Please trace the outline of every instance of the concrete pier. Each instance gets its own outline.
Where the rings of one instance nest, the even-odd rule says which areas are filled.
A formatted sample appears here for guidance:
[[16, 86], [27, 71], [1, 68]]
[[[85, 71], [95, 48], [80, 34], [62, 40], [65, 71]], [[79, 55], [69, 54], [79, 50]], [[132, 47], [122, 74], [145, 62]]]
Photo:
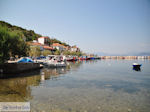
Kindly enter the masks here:
[[4, 64], [0, 64], [0, 73], [3, 74], [8, 74], [19, 73], [27, 71], [30, 71], [36, 69], [40, 69], [42, 66], [41, 67], [39, 63], [6, 63]]

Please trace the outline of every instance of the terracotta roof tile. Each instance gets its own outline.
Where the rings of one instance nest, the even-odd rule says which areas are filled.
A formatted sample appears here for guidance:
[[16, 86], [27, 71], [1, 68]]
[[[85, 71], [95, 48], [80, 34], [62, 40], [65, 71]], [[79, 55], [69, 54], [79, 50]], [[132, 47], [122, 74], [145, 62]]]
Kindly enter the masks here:
[[33, 42], [29, 44], [32, 45], [37, 45], [42, 46], [42, 44], [37, 42]]
[[53, 43], [52, 47], [53, 46], [64, 46], [61, 44], [57, 43]]
[[45, 49], [53, 50], [53, 48], [49, 46], [43, 46], [44, 50]]

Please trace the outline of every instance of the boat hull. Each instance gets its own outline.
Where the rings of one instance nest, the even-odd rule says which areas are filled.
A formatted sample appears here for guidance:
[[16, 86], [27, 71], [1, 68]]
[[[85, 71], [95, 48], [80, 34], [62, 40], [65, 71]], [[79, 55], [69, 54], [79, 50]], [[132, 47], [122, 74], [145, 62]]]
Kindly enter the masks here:
[[133, 65], [133, 67], [140, 68], [142, 66], [140, 65]]
[[77, 59], [67, 59], [67, 61], [77, 61]]

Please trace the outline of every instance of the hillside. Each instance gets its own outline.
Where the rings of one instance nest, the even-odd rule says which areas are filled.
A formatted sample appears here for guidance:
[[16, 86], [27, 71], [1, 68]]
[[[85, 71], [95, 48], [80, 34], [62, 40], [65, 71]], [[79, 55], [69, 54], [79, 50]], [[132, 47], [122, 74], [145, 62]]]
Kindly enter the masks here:
[[[32, 30], [28, 30], [18, 26], [12, 25], [4, 21], [0, 21], [0, 27], [4, 27], [3, 28], [5, 27], [6, 30], [8, 30], [8, 32], [11, 32], [16, 34], [23, 39], [27, 41], [32, 41], [38, 39], [36, 38], [43, 36], [41, 35], [36, 33]], [[50, 41], [51, 43], [49, 44], [55, 43], [59, 43], [66, 46], [70, 46], [64, 42], [61, 42], [61, 41], [54, 38], [51, 38]]]
[[0, 27], [4, 27], [10, 32], [14, 32], [15, 33], [19, 36], [27, 41], [31, 41], [36, 39], [37, 38], [41, 36], [41, 35], [36, 33], [32, 30], [27, 30], [23, 28], [13, 25], [10, 24], [6, 22], [2, 21], [0, 21]]

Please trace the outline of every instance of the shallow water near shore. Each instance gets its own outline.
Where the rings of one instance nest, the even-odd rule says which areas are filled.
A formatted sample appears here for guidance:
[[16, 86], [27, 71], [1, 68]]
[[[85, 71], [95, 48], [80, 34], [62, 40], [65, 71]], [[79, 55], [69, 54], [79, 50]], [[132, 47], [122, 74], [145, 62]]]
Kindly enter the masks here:
[[[38, 72], [34, 71], [31, 73], [34, 74], [26, 77], [21, 77], [5, 79], [0, 79], [0, 101], [3, 102], [7, 101], [11, 102], [15, 102], [28, 101], [31, 103], [31, 111], [34, 112], [40, 111], [51, 112], [150, 112], [150, 68], [149, 70], [150, 64], [150, 60], [94, 60], [92, 61], [85, 61], [81, 62], [71, 63], [65, 68], [54, 69], [46, 68], [40, 69], [42, 70]], [[137, 71], [133, 70], [132, 65], [133, 61], [142, 64], [141, 70]]]

